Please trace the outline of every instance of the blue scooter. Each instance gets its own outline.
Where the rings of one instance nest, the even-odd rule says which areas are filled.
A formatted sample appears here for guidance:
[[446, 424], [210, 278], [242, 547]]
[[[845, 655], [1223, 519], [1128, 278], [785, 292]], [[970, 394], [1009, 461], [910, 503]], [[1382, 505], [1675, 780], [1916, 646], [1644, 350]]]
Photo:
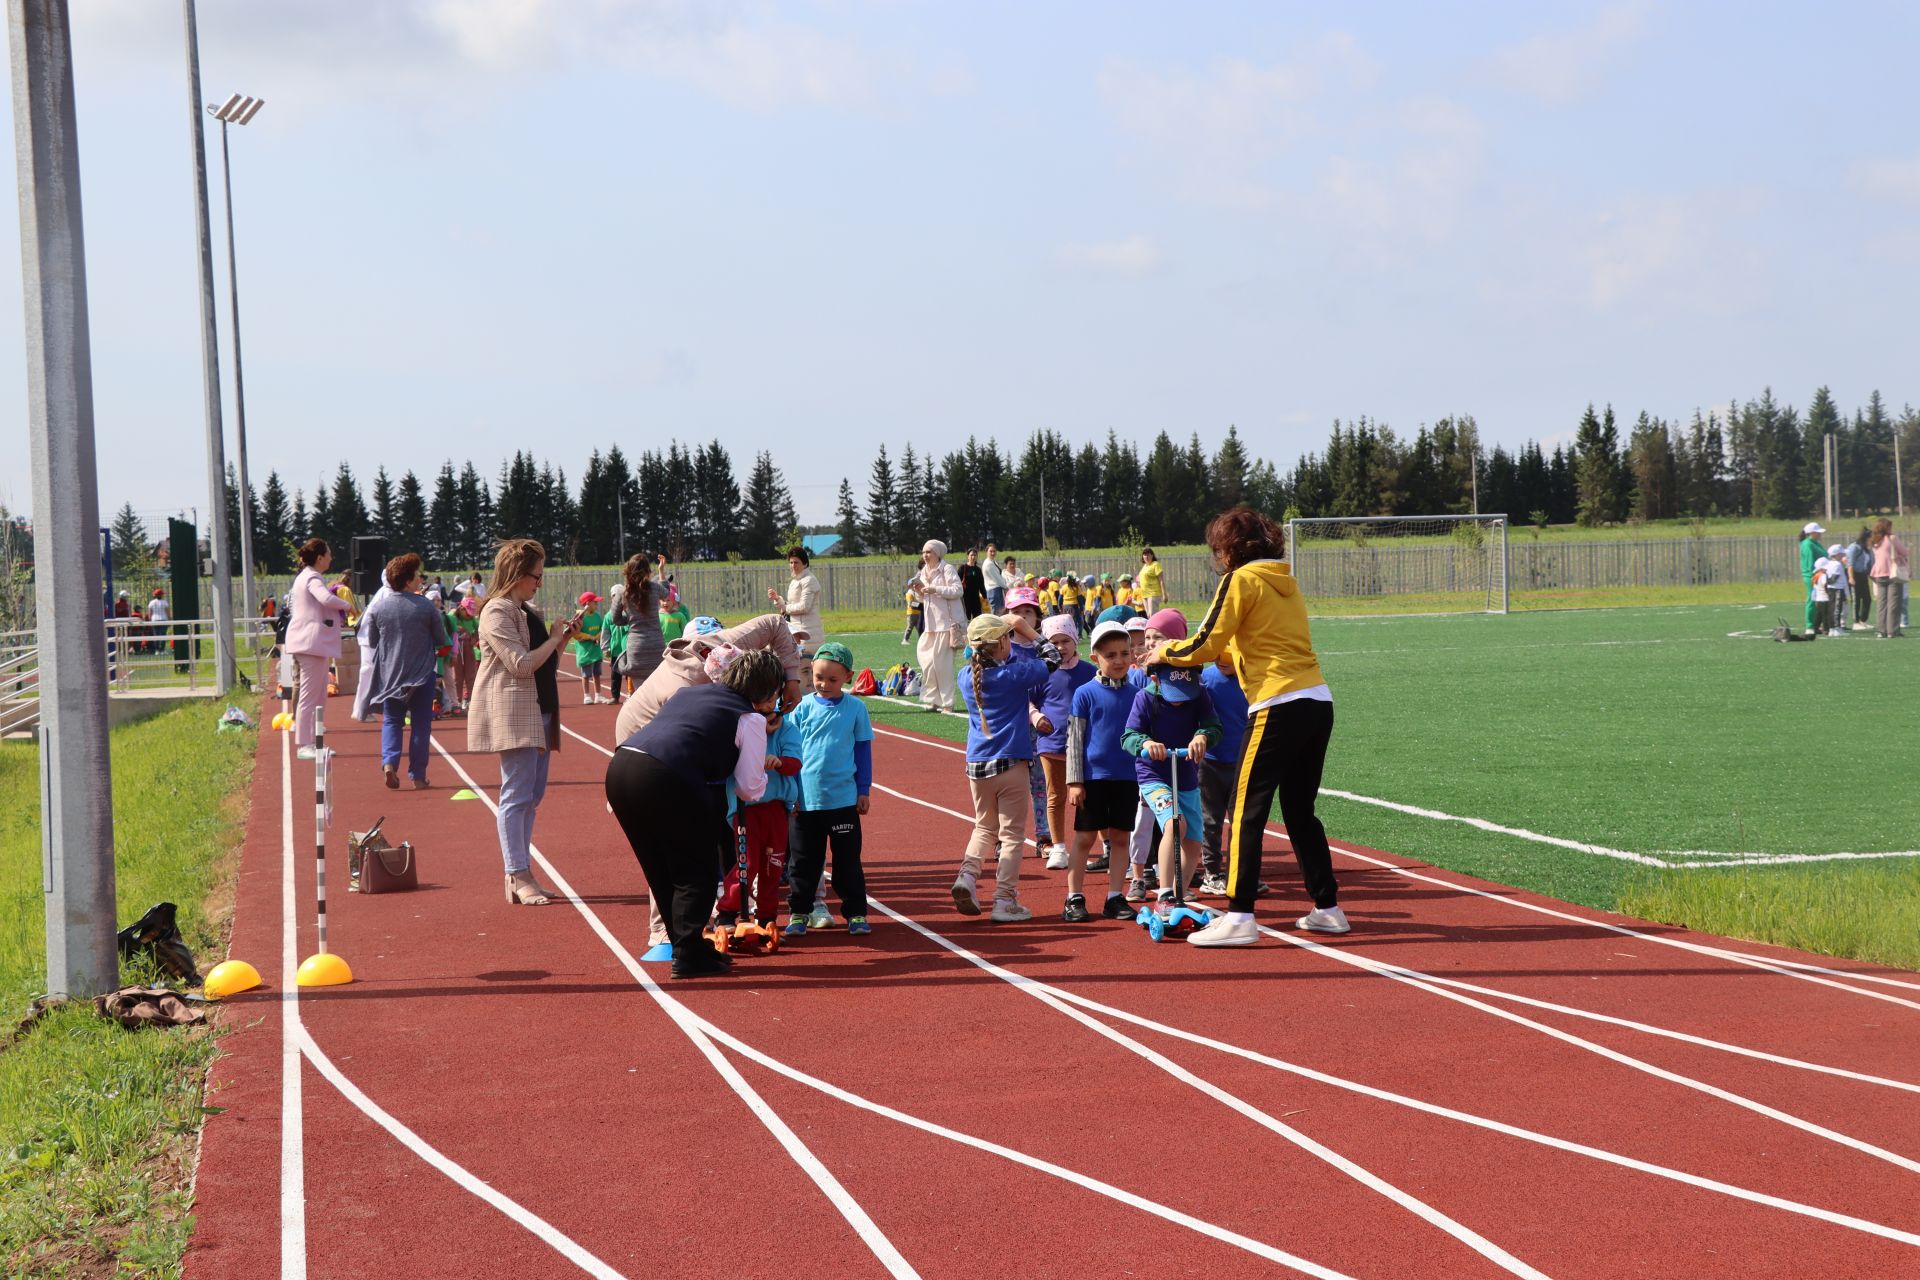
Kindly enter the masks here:
[[[1178, 778], [1179, 762], [1190, 759], [1188, 748], [1173, 748], [1168, 751], [1170, 786], [1173, 796], [1173, 810], [1161, 835], [1159, 860], [1163, 884], [1171, 884], [1172, 899], [1170, 908], [1162, 915], [1157, 902], [1146, 905], [1136, 914], [1136, 922], [1145, 928], [1151, 940], [1156, 942], [1200, 928], [1212, 922], [1215, 914], [1210, 908], [1189, 905], [1184, 899], [1185, 873], [1182, 863], [1182, 841], [1184, 834], [1184, 822], [1180, 815]], [[1170, 865], [1171, 873], [1170, 882], [1166, 875]]]

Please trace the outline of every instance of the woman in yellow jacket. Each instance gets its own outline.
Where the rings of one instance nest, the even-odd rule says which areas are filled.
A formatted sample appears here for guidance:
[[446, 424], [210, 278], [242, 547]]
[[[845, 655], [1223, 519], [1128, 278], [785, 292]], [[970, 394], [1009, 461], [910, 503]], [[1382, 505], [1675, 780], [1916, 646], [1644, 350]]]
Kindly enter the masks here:
[[1227, 868], [1228, 910], [1211, 924], [1187, 936], [1197, 946], [1250, 946], [1259, 938], [1252, 911], [1259, 881], [1263, 831], [1276, 791], [1286, 829], [1314, 906], [1295, 926], [1313, 932], [1346, 933], [1350, 927], [1339, 905], [1326, 834], [1314, 811], [1333, 723], [1332, 698], [1313, 651], [1303, 595], [1284, 558], [1284, 533], [1267, 517], [1243, 505], [1221, 514], [1209, 524], [1205, 538], [1223, 575], [1205, 617], [1186, 639], [1160, 643], [1146, 661], [1195, 668], [1229, 653], [1249, 707], [1247, 732], [1230, 806], [1232, 844]]

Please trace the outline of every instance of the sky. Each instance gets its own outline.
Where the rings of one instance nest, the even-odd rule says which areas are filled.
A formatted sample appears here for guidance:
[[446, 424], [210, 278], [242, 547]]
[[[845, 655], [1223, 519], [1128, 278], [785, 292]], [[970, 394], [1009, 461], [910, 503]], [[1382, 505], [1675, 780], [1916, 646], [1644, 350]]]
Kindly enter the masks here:
[[[974, 433], [1015, 447], [1038, 427], [1081, 441], [1198, 433], [1210, 449], [1233, 423], [1253, 451], [1284, 466], [1324, 443], [1331, 421], [1368, 415], [1406, 434], [1448, 413], [1474, 414], [1488, 443], [1568, 440], [1588, 400], [1674, 417], [1762, 390], [1801, 406], [1824, 383], [1848, 409], [1878, 387], [1895, 406], [1915, 398], [1913, 300], [1920, 292], [1919, 7], [1898, 3], [1022, 4], [839, 0], [789, 4], [675, 0], [200, 0], [203, 97], [253, 93], [268, 105], [232, 139], [251, 475], [310, 491], [344, 459], [363, 478], [472, 458], [486, 475], [523, 447], [579, 478], [590, 450], [721, 438], [742, 473], [762, 448], [784, 469], [804, 522], [828, 521], [842, 476], [860, 493], [877, 444], [941, 454]], [[102, 512], [129, 502], [150, 521], [208, 502], [188, 108], [180, 6], [158, 0], [82, 0], [73, 19]], [[0, 317], [0, 504], [31, 507], [21, 308]], [[234, 453], [225, 253], [217, 265], [228, 458]], [[215, 245], [224, 249], [217, 131], [208, 134]], [[18, 257], [2, 254], [0, 292], [19, 298]], [[18, 240], [15, 205], [4, 203], [0, 238]]]

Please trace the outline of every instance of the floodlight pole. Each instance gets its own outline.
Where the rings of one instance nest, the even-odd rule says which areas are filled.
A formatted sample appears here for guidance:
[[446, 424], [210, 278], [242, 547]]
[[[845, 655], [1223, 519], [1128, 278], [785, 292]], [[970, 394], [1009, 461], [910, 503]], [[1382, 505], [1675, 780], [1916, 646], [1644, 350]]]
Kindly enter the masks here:
[[115, 884], [104, 630], [98, 614], [102, 568], [96, 540], [99, 520], [83, 227], [68, 6], [64, 0], [8, 0], [8, 20], [20, 210], [34, 528], [38, 563], [35, 579], [40, 706], [41, 838], [48, 992], [89, 997], [118, 987]]
[[229, 264], [230, 310], [236, 392], [236, 417], [243, 617], [251, 621], [257, 611], [254, 573], [255, 565], [252, 542], [252, 500], [248, 465], [243, 373], [237, 287], [237, 273], [228, 130], [229, 123], [246, 124], [259, 109], [259, 101], [248, 99], [243, 113], [209, 104], [206, 110], [220, 120], [227, 241]]
[[1903, 498], [1900, 453], [1900, 441], [1899, 432], [1896, 428], [1893, 439], [1894, 465], [1894, 474], [1896, 494], [1896, 509], [1898, 517], [1904, 519], [1905, 515]]
[[194, 0], [183, 0], [192, 144], [193, 187], [195, 201], [203, 359], [203, 392], [206, 420], [208, 473], [212, 506], [209, 544], [211, 553], [210, 594], [215, 628], [216, 692], [224, 697], [235, 684], [234, 642], [226, 525], [225, 468], [215, 300], [197, 39], [197, 25]]

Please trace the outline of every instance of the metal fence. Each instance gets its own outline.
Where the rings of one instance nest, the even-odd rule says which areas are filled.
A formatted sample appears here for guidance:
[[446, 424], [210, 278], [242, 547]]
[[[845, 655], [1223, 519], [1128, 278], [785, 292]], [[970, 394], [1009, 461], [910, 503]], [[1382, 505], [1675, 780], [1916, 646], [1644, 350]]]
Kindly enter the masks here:
[[[105, 620], [106, 668], [102, 675], [111, 693], [132, 694], [161, 689], [212, 690], [217, 684], [214, 621], [206, 618], [154, 623], [116, 618]], [[37, 634], [32, 631], [0, 632], [0, 736], [23, 732], [38, 724], [40, 663]], [[261, 689], [272, 675], [268, 654], [274, 640], [269, 627], [236, 627], [236, 671]]]

